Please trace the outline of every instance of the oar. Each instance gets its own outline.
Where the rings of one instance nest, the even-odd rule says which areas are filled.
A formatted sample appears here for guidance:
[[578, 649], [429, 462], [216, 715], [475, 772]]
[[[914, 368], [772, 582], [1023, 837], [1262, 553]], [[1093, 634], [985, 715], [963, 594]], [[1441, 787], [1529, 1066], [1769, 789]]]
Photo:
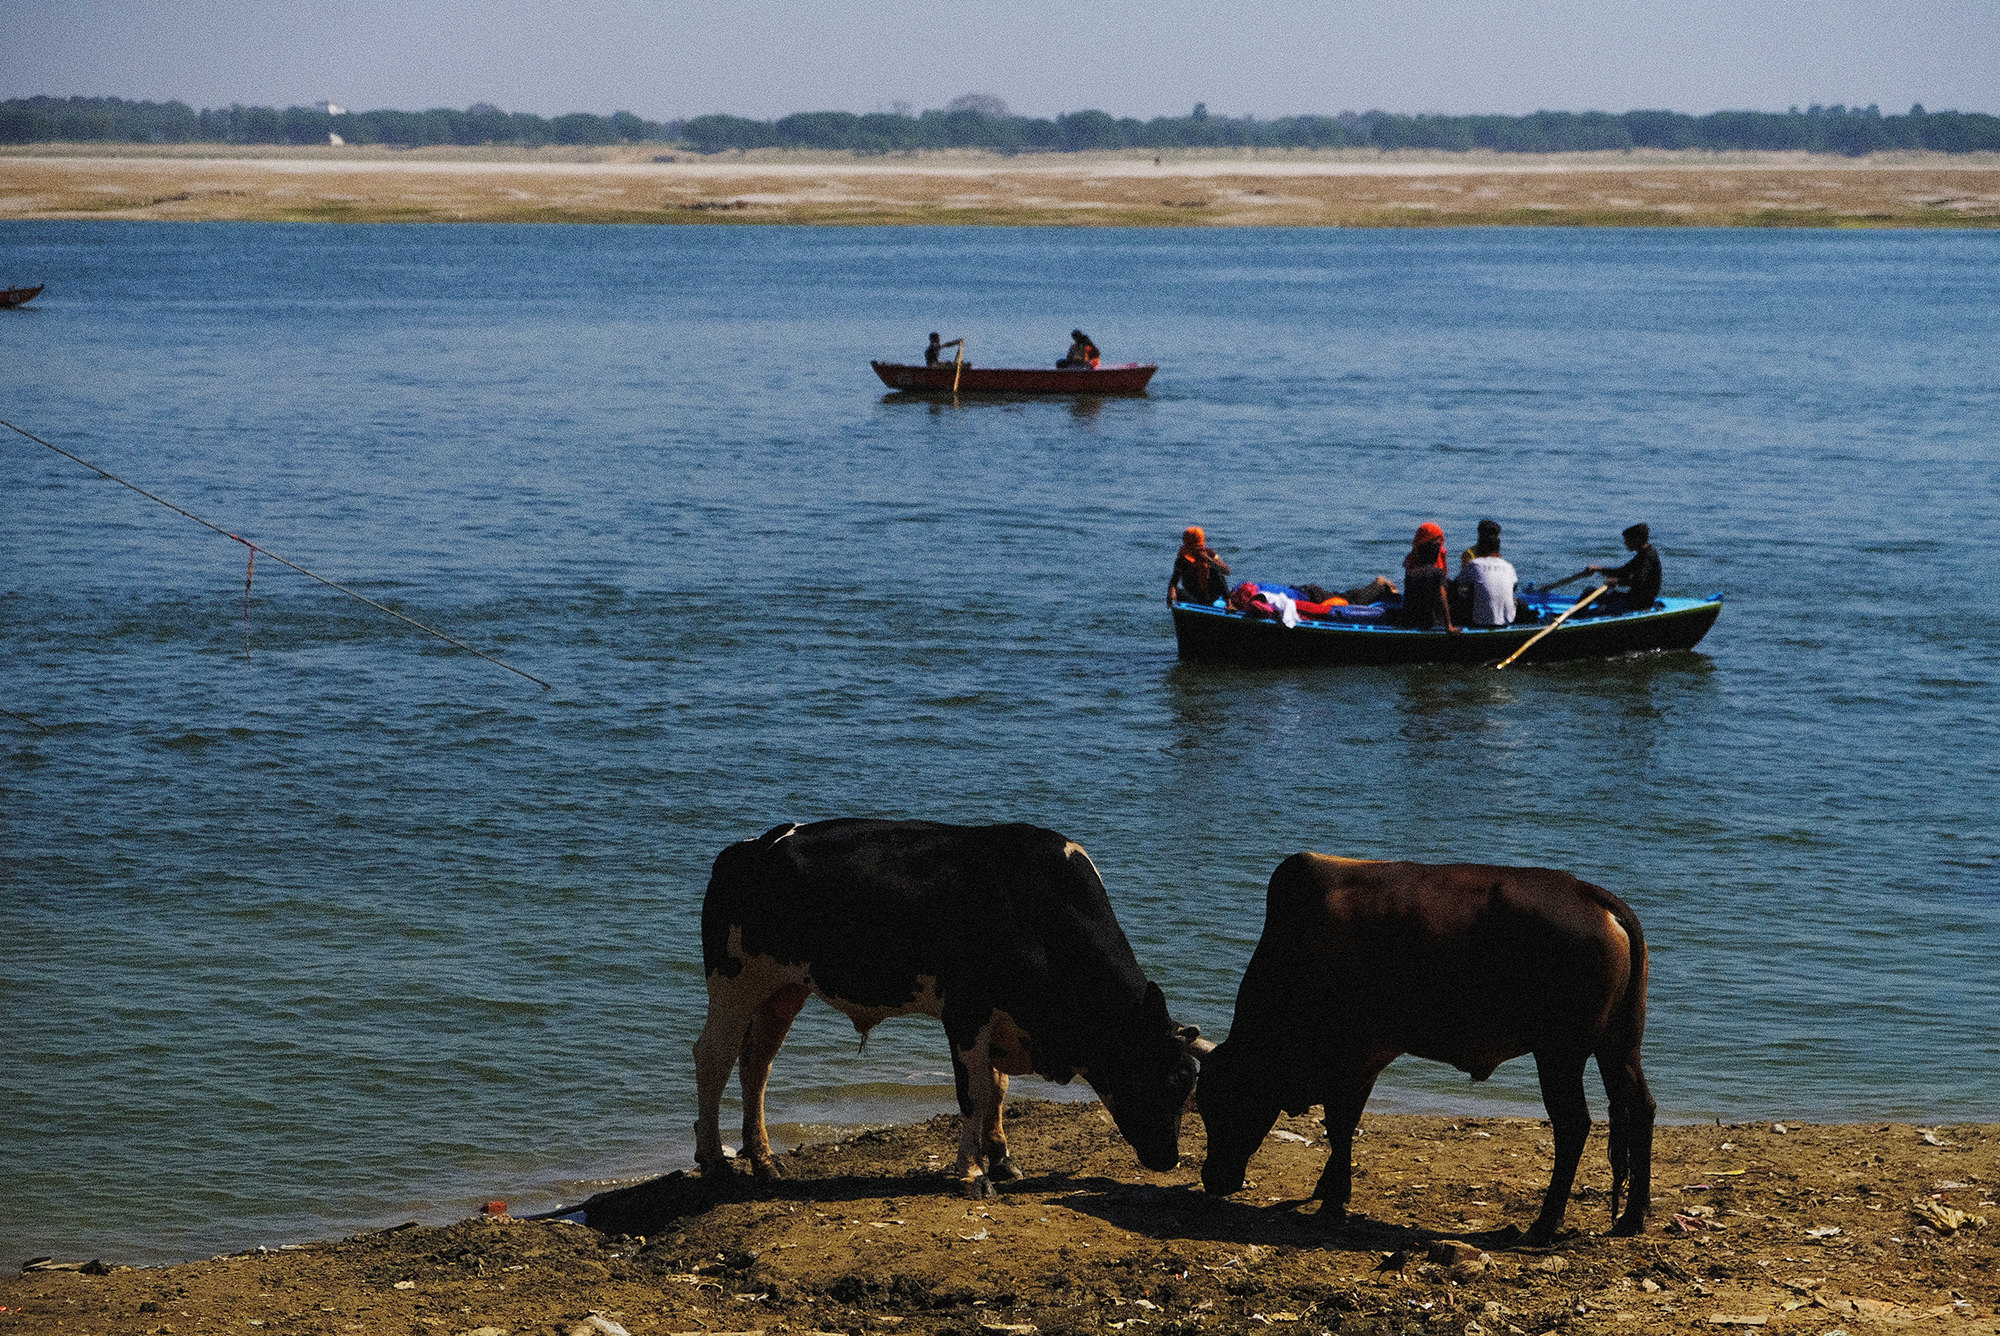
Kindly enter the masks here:
[[958, 393], [960, 378], [962, 373], [964, 346], [964, 341], [962, 337], [958, 342], [953, 387], [954, 396]]
[[1552, 591], [1592, 573], [1592, 567], [1586, 567], [1585, 569], [1541, 588], [1543, 592]]
[[1581, 598], [1571, 607], [1555, 618], [1551, 624], [1532, 637], [1506, 658], [1494, 665], [1495, 670], [1503, 669], [1518, 659], [1531, 647], [1541, 639], [1557, 629], [1566, 620], [1609, 589], [1610, 584], [1600, 586]]

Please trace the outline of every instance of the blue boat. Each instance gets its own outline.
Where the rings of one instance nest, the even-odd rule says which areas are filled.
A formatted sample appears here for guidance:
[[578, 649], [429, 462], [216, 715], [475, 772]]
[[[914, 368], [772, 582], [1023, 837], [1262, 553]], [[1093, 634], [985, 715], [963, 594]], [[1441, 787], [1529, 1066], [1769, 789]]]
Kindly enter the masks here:
[[1660, 598], [1648, 609], [1604, 615], [1573, 615], [1548, 629], [1577, 604], [1574, 596], [1554, 595], [1530, 585], [1519, 594], [1533, 616], [1503, 629], [1467, 629], [1457, 633], [1397, 627], [1386, 619], [1390, 610], [1379, 605], [1334, 608], [1325, 618], [1302, 618], [1294, 627], [1268, 616], [1230, 611], [1221, 601], [1213, 605], [1175, 603], [1172, 611], [1180, 659], [1192, 661], [1250, 666], [1383, 665], [1426, 663], [1494, 664], [1521, 649], [1532, 637], [1548, 632], [1519, 662], [1524, 663], [1607, 657], [1628, 653], [1693, 649], [1716, 623], [1724, 597], [1719, 592], [1707, 598]]

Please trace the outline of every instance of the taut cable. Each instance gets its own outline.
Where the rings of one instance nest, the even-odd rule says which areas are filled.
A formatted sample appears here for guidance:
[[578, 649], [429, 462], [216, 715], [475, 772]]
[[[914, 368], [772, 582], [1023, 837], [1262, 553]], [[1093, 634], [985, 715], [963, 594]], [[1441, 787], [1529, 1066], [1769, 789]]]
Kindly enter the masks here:
[[[286, 558], [237, 535], [187, 510], [9, 422], [0, 419], [0, 425], [219, 534], [243, 544], [252, 550], [251, 564], [254, 571], [254, 555], [259, 553], [337, 591], [354, 598], [469, 653], [548, 689], [551, 684], [478, 649], [448, 634], [431, 627], [352, 589], [324, 577]], [[247, 615], [248, 581], [246, 577], [246, 619]]]

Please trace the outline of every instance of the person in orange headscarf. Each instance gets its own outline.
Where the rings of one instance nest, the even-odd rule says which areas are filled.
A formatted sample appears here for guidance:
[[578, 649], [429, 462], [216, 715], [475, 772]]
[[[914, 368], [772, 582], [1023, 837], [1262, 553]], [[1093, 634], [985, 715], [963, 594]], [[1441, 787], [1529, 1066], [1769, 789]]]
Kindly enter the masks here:
[[1416, 529], [1410, 552], [1404, 558], [1404, 603], [1399, 625], [1422, 629], [1443, 629], [1451, 633], [1460, 630], [1452, 621], [1446, 587], [1445, 537], [1440, 525], [1427, 521]]
[[1168, 594], [1169, 602], [1180, 601], [1205, 604], [1212, 604], [1228, 595], [1229, 568], [1206, 542], [1204, 529], [1192, 525], [1185, 529], [1170, 579]]
[[1098, 369], [1101, 357], [1100, 351], [1082, 330], [1077, 329], [1072, 332], [1072, 344], [1065, 356], [1056, 363], [1057, 369]]

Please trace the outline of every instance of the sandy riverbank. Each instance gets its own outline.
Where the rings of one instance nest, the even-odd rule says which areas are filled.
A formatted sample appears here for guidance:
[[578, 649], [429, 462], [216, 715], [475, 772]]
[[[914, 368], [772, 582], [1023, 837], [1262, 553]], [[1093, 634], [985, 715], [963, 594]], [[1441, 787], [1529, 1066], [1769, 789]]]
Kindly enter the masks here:
[[40, 1270], [0, 1280], [0, 1332], [74, 1331], [129, 1336], [228, 1330], [280, 1333], [436, 1333], [442, 1336], [878, 1333], [941, 1336], [1062, 1336], [1107, 1330], [1150, 1336], [1284, 1332], [1372, 1336], [1657, 1333], [1760, 1328], [1785, 1333], [1999, 1332], [2000, 1127], [1770, 1124], [1660, 1127], [1655, 1143], [1653, 1221], [1642, 1237], [1610, 1239], [1602, 1127], [1587, 1152], [1564, 1238], [1548, 1249], [1520, 1248], [1509, 1231], [1531, 1220], [1549, 1172], [1549, 1129], [1539, 1120], [1386, 1116], [1366, 1118], [1356, 1148], [1356, 1221], [1324, 1232], [1302, 1204], [1326, 1158], [1322, 1130], [1308, 1118], [1283, 1119], [1252, 1164], [1250, 1186], [1225, 1200], [1199, 1190], [1200, 1120], [1189, 1119], [1182, 1170], [1156, 1175], [1139, 1168], [1097, 1104], [1016, 1103], [1009, 1133], [1028, 1178], [979, 1203], [951, 1195], [940, 1171], [955, 1151], [955, 1116], [792, 1151], [785, 1181], [756, 1188], [740, 1179], [719, 1195], [690, 1177], [662, 1179], [612, 1198], [583, 1225], [476, 1218], [455, 1224], [395, 1226], [349, 1239], [150, 1269]]
[[0, 151], [0, 218], [282, 221], [392, 221], [1217, 226], [1662, 225], [1984, 227], [2000, 225], [2000, 156], [1927, 154], [1855, 159], [1788, 154], [1386, 154], [1359, 151], [1005, 156], [971, 151], [876, 158], [776, 151], [708, 156], [648, 148], [592, 150], [310, 148], [252, 151], [206, 146], [40, 147]]

